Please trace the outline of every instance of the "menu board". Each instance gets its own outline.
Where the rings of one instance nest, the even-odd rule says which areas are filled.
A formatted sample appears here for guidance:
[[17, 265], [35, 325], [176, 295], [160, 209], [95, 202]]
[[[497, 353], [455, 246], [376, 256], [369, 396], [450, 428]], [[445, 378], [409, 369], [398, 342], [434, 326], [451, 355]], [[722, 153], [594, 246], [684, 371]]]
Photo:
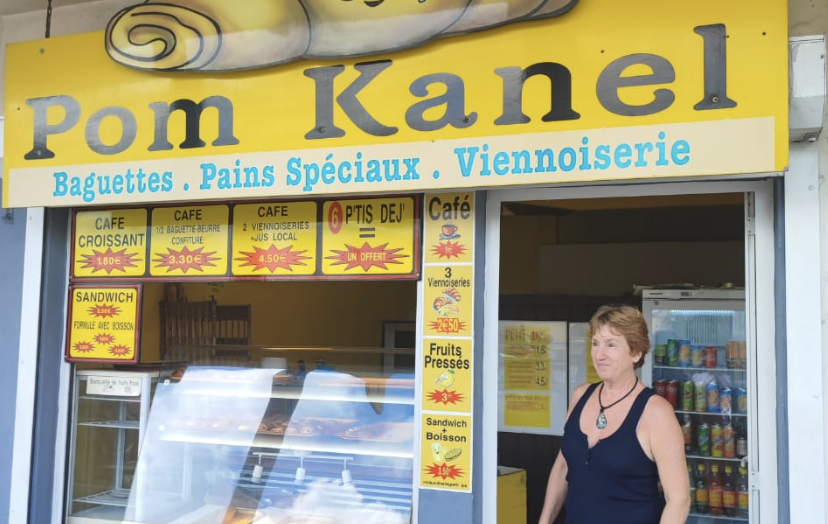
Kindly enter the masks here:
[[79, 277], [103, 277], [110, 278], [143, 276], [146, 271], [146, 254], [148, 242], [146, 209], [126, 209], [122, 210], [101, 210], [76, 212], [74, 225], [75, 231], [73, 247], [74, 251], [72, 275]]
[[503, 431], [555, 435], [562, 435], [568, 403], [567, 322], [500, 321], [499, 326], [499, 391], [501, 399], [499, 403], [499, 430]]
[[156, 208], [152, 210], [152, 233], [150, 245], [151, 257], [150, 273], [154, 276], [178, 276], [189, 275], [209, 276], [226, 275], [228, 266], [227, 245], [229, 238], [229, 207], [225, 205], [217, 206], [196, 206]]
[[[150, 281], [158, 279], [193, 280], [233, 280], [330, 279], [417, 279], [420, 275], [420, 198], [415, 196], [317, 201], [256, 202], [227, 205], [198, 205], [80, 211], [75, 212], [71, 281], [107, 281], [127, 277], [132, 281]], [[462, 256], [465, 248], [457, 244], [458, 234], [454, 225], [444, 223], [445, 231], [451, 231], [441, 243], [451, 243], [441, 249], [452, 261]]]
[[232, 271], [234, 275], [246, 276], [259, 275], [312, 275], [316, 272], [317, 249], [317, 202], [286, 202], [276, 203], [241, 204], [233, 207], [232, 238]]
[[398, 227], [403, 224], [414, 224], [415, 204], [412, 197], [397, 198], [329, 201], [323, 204], [322, 261], [321, 268], [324, 275], [340, 275], [363, 274], [383, 275], [388, 273], [405, 274], [413, 272], [417, 250], [415, 232], [412, 227]]
[[139, 334], [139, 317], [141, 297], [141, 286], [132, 286], [70, 286], [70, 290], [66, 360], [74, 362], [107, 362], [134, 363], [138, 362]]
[[473, 379], [474, 259], [474, 195], [469, 193], [426, 195], [424, 210], [424, 238], [422, 303], [421, 400], [422, 411], [421, 420], [422, 434], [420, 488], [471, 492]]
[[466, 415], [423, 414], [421, 422], [422, 431], [421, 440], [421, 456], [423, 460], [423, 472], [420, 485], [424, 488], [429, 488], [459, 491], [471, 491], [471, 468], [472, 416]]

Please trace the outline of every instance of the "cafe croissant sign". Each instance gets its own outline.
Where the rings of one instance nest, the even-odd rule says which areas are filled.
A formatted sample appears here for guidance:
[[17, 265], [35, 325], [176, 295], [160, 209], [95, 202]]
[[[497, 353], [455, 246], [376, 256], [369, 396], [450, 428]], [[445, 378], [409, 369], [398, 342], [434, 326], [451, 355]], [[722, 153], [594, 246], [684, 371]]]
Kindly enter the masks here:
[[[705, 1], [666, 4], [655, 0], [582, 0], [576, 5], [559, 1], [552, 17], [521, 15], [523, 21], [500, 26], [467, 20], [471, 33], [450, 29], [413, 38], [400, 28], [405, 15], [376, 6], [365, 25], [384, 35], [399, 34], [399, 46], [389, 39], [363, 49], [347, 38], [315, 54], [313, 41], [283, 60], [268, 54], [258, 62], [244, 62], [244, 14], [215, 16], [232, 31], [220, 38], [224, 47], [200, 67], [165, 66], [147, 54], [145, 69], [118, 57], [112, 42], [138, 41], [158, 46], [162, 41], [142, 33], [118, 32], [116, 21], [133, 13], [129, 9], [114, 17], [108, 31], [10, 45], [7, 52], [6, 126], [4, 169], [4, 204], [9, 207], [110, 205], [349, 194], [420, 192], [436, 190], [783, 171], [787, 165], [787, 3], [777, 0], [746, 3]], [[253, 2], [270, 15], [288, 2]], [[348, 16], [344, 11], [322, 26], [334, 28]], [[179, 2], [196, 11], [198, 2]], [[166, 10], [149, 1], [141, 6]], [[463, 0], [478, 7], [482, 0]]]

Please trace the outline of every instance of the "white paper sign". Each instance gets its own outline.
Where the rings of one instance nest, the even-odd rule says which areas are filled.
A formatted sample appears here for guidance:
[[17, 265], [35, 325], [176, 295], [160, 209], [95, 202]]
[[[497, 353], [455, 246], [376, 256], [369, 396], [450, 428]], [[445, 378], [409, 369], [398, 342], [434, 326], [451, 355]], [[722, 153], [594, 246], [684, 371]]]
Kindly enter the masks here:
[[90, 395], [138, 397], [141, 393], [141, 380], [136, 378], [104, 376], [89, 376], [87, 379], [86, 393]]

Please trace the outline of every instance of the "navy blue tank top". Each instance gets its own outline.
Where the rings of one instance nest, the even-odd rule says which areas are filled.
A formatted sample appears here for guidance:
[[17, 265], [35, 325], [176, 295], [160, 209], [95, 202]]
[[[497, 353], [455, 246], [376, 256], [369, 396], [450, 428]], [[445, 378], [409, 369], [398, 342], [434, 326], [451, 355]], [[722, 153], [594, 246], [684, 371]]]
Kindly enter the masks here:
[[636, 428], [648, 400], [654, 393], [652, 389], [646, 388], [637, 396], [626, 418], [616, 432], [604, 439], [599, 440], [590, 450], [587, 437], [580, 427], [582, 409], [599, 384], [592, 384], [577, 403], [566, 422], [561, 447], [568, 469], [567, 479], [569, 488], [566, 500], [566, 524], [658, 524], [664, 507], [664, 502], [658, 490], [658, 475], [655, 463], [645, 454], [636, 435]]

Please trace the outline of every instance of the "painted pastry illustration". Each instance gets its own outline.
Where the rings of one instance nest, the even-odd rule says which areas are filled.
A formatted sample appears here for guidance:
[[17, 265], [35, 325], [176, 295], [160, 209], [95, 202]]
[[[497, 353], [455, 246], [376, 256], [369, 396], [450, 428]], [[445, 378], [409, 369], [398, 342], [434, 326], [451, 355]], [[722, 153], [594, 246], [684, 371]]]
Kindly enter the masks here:
[[455, 288], [444, 289], [442, 294], [434, 299], [432, 306], [435, 311], [441, 316], [446, 317], [456, 317], [459, 313], [460, 308], [458, 303], [461, 299], [461, 293]]
[[441, 36], [478, 30], [520, 20], [557, 16], [570, 10], [579, 0], [246, 0], [242, 3], [225, 0], [182, 0], [174, 1], [148, 0], [121, 10], [109, 22], [105, 35], [107, 52], [115, 61], [132, 68], [165, 71], [226, 71], [258, 68], [292, 61], [301, 58], [332, 58], [369, 55], [415, 47]]

